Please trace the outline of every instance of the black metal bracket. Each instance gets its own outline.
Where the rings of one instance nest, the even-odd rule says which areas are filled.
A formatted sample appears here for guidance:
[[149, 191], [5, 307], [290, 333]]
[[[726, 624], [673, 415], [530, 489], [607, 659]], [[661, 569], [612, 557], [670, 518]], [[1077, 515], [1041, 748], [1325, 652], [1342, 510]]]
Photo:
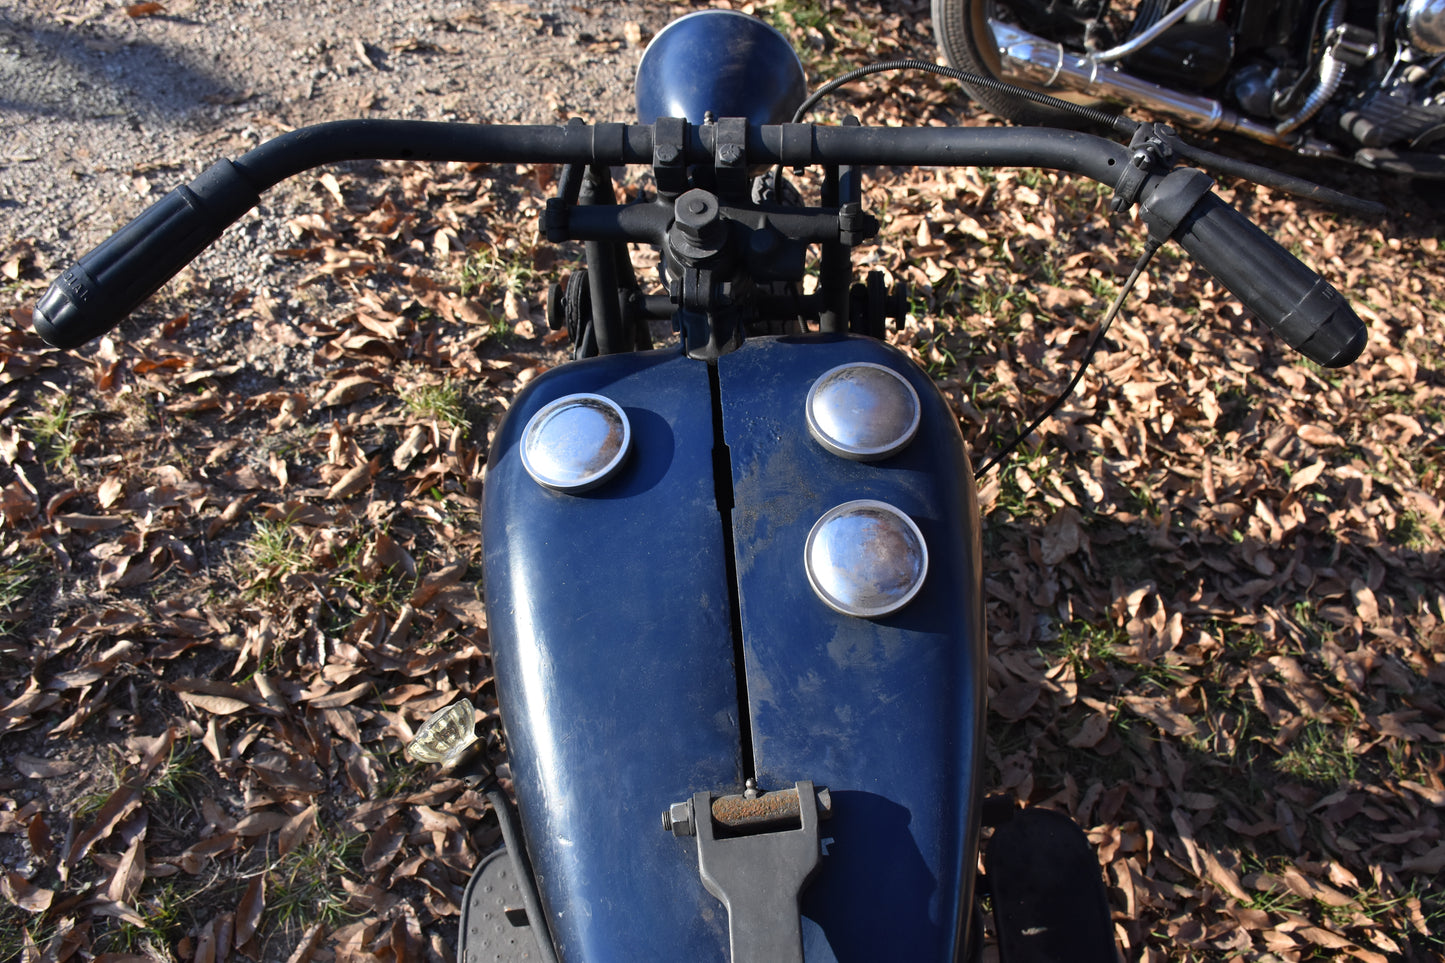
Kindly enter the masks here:
[[749, 175], [746, 160], [747, 150], [747, 122], [745, 118], [720, 118], [715, 125], [714, 166], [718, 192], [723, 197], [742, 200], [749, 196]]
[[652, 164], [658, 191], [662, 196], [675, 196], [688, 190], [686, 158], [687, 122], [679, 118], [658, 118], [654, 125], [653, 150]]
[[831, 813], [831, 799], [826, 789], [816, 791], [811, 781], [799, 781], [790, 789], [760, 794], [751, 783], [747, 791], [739, 795], [715, 797], [709, 792], [697, 792], [690, 800], [675, 804], [663, 816], [663, 827], [678, 836], [696, 836], [700, 876], [705, 887], [728, 908], [731, 963], [803, 962], [799, 901], [803, 889], [821, 861], [819, 820]]

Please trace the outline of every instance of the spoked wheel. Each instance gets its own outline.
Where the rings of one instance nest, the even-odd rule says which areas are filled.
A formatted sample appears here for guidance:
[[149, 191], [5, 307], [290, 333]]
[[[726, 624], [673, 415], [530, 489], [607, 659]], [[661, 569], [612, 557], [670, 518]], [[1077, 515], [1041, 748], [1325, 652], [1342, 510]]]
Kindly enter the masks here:
[[[1035, 0], [1026, 0], [1008, 5], [986, 0], [932, 0], [932, 19], [935, 38], [948, 63], [955, 68], [1004, 81], [997, 45], [989, 25], [990, 17], [1007, 20], [1048, 38], [1073, 46], [1072, 40], [1082, 41], [1083, 21], [1035, 10], [1042, 5]], [[986, 87], [964, 84], [965, 89], [984, 108], [1000, 118], [1022, 125], [1077, 127], [1083, 123], [1078, 116]], [[1092, 104], [1098, 101], [1059, 91], [1044, 91], [1054, 96], [1085, 104]]]

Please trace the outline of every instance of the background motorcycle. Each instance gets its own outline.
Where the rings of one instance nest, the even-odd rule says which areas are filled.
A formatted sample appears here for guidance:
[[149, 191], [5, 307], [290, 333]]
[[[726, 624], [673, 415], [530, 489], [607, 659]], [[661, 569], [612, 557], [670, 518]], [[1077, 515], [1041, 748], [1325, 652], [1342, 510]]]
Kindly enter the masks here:
[[[1370, 169], [1425, 178], [1445, 178], [1445, 6], [1438, 0], [1356, 3], [1343, 0], [1220, 3], [1215, 0], [1121, 3], [1104, 0], [933, 0], [933, 25], [941, 50], [953, 66], [1062, 96], [1125, 105], [1151, 116], [1165, 116], [1193, 132], [1237, 134], [1305, 156], [1343, 158]], [[997, 116], [1024, 123], [1065, 123], [1064, 113], [975, 84], [969, 92]]]

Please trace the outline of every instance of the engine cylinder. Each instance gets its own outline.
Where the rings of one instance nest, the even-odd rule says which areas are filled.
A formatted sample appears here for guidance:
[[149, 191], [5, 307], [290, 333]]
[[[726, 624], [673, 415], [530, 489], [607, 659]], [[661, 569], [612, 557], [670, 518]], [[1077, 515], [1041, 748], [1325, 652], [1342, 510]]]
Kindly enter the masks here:
[[1445, 0], [1408, 0], [1403, 11], [1405, 34], [1412, 48], [1421, 53], [1431, 56], [1445, 53]]

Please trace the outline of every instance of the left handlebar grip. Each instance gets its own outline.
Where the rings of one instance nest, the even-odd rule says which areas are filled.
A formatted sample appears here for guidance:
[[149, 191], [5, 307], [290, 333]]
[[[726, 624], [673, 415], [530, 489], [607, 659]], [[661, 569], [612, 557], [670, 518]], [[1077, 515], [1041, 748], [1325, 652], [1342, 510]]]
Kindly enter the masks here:
[[34, 312], [34, 327], [46, 342], [60, 348], [74, 348], [107, 332], [184, 267], [229, 226], [259, 202], [259, 193], [240, 168], [227, 159], [211, 166], [188, 185], [176, 188], [61, 274], [41, 298]]

